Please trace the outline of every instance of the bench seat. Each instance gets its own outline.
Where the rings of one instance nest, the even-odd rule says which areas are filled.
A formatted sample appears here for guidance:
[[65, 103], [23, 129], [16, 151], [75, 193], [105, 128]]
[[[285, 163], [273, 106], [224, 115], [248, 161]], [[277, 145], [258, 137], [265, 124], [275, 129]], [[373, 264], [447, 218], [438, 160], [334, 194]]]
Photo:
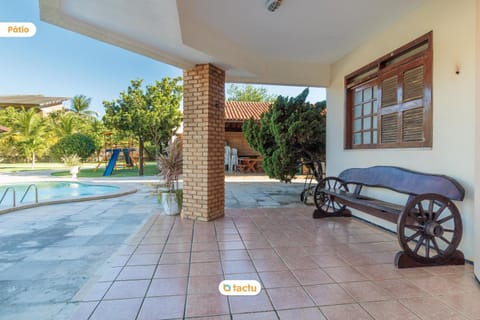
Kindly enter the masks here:
[[325, 193], [329, 194], [333, 196], [335, 200], [344, 205], [364, 211], [378, 217], [389, 221], [395, 223], [397, 222], [398, 216], [402, 211], [404, 206], [361, 195], [356, 195], [358, 194], [343, 191], [339, 191], [325, 190]]

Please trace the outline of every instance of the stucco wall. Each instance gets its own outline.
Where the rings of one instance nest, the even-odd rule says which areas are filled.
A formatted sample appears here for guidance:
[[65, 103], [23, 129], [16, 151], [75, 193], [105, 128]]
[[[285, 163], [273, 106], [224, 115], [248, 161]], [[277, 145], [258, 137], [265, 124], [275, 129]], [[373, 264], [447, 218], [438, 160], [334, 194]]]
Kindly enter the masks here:
[[[476, 0], [453, 1], [449, 0], [430, 0], [376, 36], [353, 52], [336, 63], [332, 68], [332, 81], [327, 93], [328, 114], [327, 119], [327, 175], [336, 175], [345, 168], [354, 167], [366, 167], [374, 165], [393, 165], [424, 172], [447, 174], [458, 180], [466, 190], [466, 197], [463, 202], [457, 203], [462, 215], [464, 226], [464, 236], [461, 245], [467, 259], [473, 260], [474, 227], [474, 200], [473, 193], [475, 182], [474, 174], [475, 132], [476, 26]], [[344, 150], [345, 109], [344, 92], [344, 76], [354, 71], [370, 62], [432, 30], [433, 30], [433, 148], [362, 150]], [[395, 226], [355, 211], [356, 215], [395, 230]], [[385, 194], [385, 197], [395, 199], [395, 195]], [[458, 68], [460, 72], [457, 76], [455, 72]]]

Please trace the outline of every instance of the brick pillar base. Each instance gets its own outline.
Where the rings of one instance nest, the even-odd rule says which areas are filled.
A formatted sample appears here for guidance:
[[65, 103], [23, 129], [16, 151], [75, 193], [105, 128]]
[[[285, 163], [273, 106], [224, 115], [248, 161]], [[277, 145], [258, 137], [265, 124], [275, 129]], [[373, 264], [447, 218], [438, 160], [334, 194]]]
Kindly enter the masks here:
[[208, 221], [224, 216], [224, 143], [225, 139], [224, 122], [224, 101], [225, 71], [209, 64], [197, 66], [193, 69], [184, 72], [184, 110], [183, 177], [184, 181], [182, 217], [195, 220]]

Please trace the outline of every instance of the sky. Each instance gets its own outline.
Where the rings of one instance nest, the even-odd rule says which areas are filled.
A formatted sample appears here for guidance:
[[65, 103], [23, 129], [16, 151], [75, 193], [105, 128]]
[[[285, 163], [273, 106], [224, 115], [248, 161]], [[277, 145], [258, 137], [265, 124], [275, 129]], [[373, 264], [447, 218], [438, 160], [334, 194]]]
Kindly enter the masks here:
[[[91, 108], [103, 115], [104, 111], [102, 101], [115, 99], [119, 97], [120, 92], [126, 89], [132, 79], [144, 79], [144, 84], [151, 84], [164, 77], [177, 77], [183, 74], [182, 70], [173, 66], [143, 56], [40, 21], [39, 16], [38, 0], [0, 0], [0, 22], [33, 22], [38, 30], [32, 38], [12, 38], [0, 37], [0, 56], [2, 75], [0, 79], [0, 95], [31, 94], [40, 94], [45, 96], [70, 97], [80, 94], [92, 98]], [[269, 94], [289, 96], [297, 96], [305, 87], [277, 86], [261, 85], [267, 89]], [[325, 99], [325, 90], [321, 88], [310, 88], [310, 96], [306, 99], [313, 103]]]

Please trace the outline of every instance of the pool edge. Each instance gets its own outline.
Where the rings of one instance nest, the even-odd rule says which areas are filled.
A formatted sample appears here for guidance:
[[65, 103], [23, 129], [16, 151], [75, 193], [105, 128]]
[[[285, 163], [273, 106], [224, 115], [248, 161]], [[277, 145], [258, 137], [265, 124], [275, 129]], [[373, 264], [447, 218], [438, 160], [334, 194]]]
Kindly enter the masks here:
[[68, 198], [56, 200], [27, 204], [23, 205], [0, 210], [0, 215], [1, 215], [21, 210], [51, 205], [62, 204], [74, 202], [81, 202], [99, 200], [114, 198], [125, 196], [131, 194], [138, 192], [138, 188], [133, 188], [125, 190], [127, 187], [119, 187], [120, 190], [118, 192], [102, 194], [102, 195], [84, 197], [76, 198]]

